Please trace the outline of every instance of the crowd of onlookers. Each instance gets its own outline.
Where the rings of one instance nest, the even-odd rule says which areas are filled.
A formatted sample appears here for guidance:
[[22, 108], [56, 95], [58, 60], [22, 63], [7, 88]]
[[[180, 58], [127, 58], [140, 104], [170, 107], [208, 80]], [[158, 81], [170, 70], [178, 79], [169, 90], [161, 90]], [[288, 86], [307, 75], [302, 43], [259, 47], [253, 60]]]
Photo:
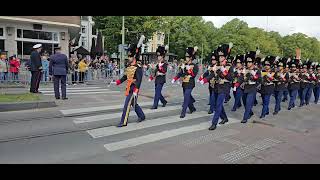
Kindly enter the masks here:
[[[118, 66], [118, 62], [112, 60], [107, 56], [103, 56], [92, 59], [88, 56], [84, 56], [80, 55], [72, 55], [69, 59], [69, 74], [67, 77], [67, 82], [71, 82], [72, 84], [83, 83], [88, 81], [95, 80], [110, 78], [119, 76], [120, 70]], [[1, 56], [0, 61], [0, 79], [2, 83], [7, 81], [12, 82], [29, 81], [29, 79], [23, 79], [27, 77], [25, 76], [19, 77], [20, 71], [28, 71], [28, 61], [22, 62], [15, 55], [8, 58]], [[50, 58], [49, 54], [45, 52], [41, 55], [43, 72], [42, 75], [42, 82], [49, 82], [53, 80], [49, 76], [49, 66]], [[177, 74], [180, 65], [182, 61], [173, 60], [175, 61], [169, 63], [168, 68], [168, 72], [171, 74]], [[151, 62], [153, 63], [144, 64], [143, 67], [144, 76], [149, 77], [153, 72], [153, 68], [154, 70], [157, 62]], [[206, 66], [203, 66], [204, 70], [205, 70]], [[31, 76], [27, 76], [29, 78]]]

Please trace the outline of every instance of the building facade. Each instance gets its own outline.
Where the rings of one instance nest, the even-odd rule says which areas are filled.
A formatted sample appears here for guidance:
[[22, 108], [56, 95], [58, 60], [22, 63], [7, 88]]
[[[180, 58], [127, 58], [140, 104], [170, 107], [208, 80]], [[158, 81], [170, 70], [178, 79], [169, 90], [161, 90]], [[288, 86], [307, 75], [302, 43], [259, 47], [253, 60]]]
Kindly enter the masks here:
[[152, 37], [152, 38], [148, 40], [148, 41], [144, 46], [143, 48], [143, 52], [156, 52], [156, 51], [158, 47], [159, 46], [164, 45], [165, 41], [165, 33], [161, 32], [155, 32]]
[[48, 52], [51, 55], [54, 51], [54, 47], [61, 46], [63, 53], [68, 54], [70, 50], [69, 45], [70, 40], [75, 38], [79, 33], [81, 26], [80, 16], [0, 16], [0, 49], [3, 50], [8, 51], [8, 55], [11, 56], [15, 54], [22, 59], [28, 59], [32, 50], [32, 46], [40, 42], [43, 46], [43, 50]]
[[81, 35], [79, 41], [79, 46], [81, 46], [88, 50], [90, 53], [92, 44], [92, 38], [95, 38], [96, 41], [97, 37], [97, 32], [95, 28], [94, 30], [94, 26], [95, 24], [92, 18], [92, 16], [81, 16], [81, 29], [80, 33]]

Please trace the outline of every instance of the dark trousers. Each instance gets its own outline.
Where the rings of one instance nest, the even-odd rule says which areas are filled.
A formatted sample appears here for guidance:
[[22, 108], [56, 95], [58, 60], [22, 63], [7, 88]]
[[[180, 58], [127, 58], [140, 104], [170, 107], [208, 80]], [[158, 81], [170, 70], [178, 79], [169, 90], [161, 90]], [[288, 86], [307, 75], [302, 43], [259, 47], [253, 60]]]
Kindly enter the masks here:
[[62, 98], [66, 98], [66, 75], [55, 75], [54, 78], [54, 90], [55, 96], [56, 98], [60, 98], [60, 91], [59, 93], [60, 82], [61, 80], [61, 86]]
[[305, 103], [308, 104], [309, 104], [312, 94], [312, 92], [313, 88], [309, 87], [308, 86], [305, 99]]
[[281, 109], [281, 104], [283, 93], [283, 91], [275, 91], [275, 107], [274, 111], [277, 112], [279, 112]]
[[261, 115], [263, 117], [268, 114], [269, 114], [269, 107], [271, 96], [271, 94], [263, 94], [261, 95], [262, 97], [262, 104], [263, 102], [262, 106], [263, 104]]
[[130, 92], [128, 96], [126, 96], [125, 103], [123, 109], [123, 111], [122, 116], [120, 121], [120, 125], [127, 125], [130, 112], [131, 105], [132, 106], [133, 106], [135, 111], [137, 115], [140, 119], [145, 119], [145, 115], [141, 108], [137, 103], [137, 98], [135, 101], [133, 94], [133, 86], [131, 86], [131, 88]]
[[154, 102], [153, 107], [157, 108], [158, 106], [159, 100], [160, 100], [162, 104], [168, 103], [167, 102], [164, 98], [161, 92], [164, 84], [155, 84], [155, 91]]
[[243, 120], [247, 121], [250, 117], [250, 115], [252, 112], [252, 110], [254, 103], [256, 92], [252, 92], [248, 93], [244, 93], [244, 96], [246, 100], [245, 101], [245, 110]]
[[292, 89], [294, 90], [289, 90], [290, 99], [289, 104], [289, 108], [294, 108], [295, 106], [295, 101], [298, 93], [298, 89]]
[[72, 84], [75, 84], [77, 82], [78, 78], [78, 72], [74, 72], [73, 74], [72, 72]]
[[223, 104], [224, 106], [225, 97], [226, 99], [226, 94], [224, 93], [219, 93], [217, 97], [216, 104], [215, 112], [213, 117], [212, 122], [213, 125], [217, 125], [219, 118], [223, 119], [227, 119], [227, 114], [226, 116], [225, 110]]
[[313, 101], [317, 104], [319, 99], [320, 91], [320, 87], [314, 87], [313, 91], [314, 93], [315, 101]]
[[79, 72], [79, 83], [84, 83], [85, 72]]
[[211, 112], [215, 111], [216, 106], [216, 102], [218, 95], [218, 93], [215, 93], [213, 90], [210, 97], [210, 111], [213, 111]]
[[15, 82], [15, 81], [18, 82], [18, 72], [13, 72], [11, 73], [12, 81]]
[[30, 92], [36, 93], [37, 92], [38, 92], [40, 82], [42, 75], [41, 71], [31, 71], [31, 79]]
[[283, 91], [283, 100], [288, 100], [288, 98], [289, 90], [287, 89]]
[[302, 88], [301, 90], [300, 105], [301, 106], [305, 105], [306, 93], [307, 95], [308, 88]]
[[[213, 93], [214, 93], [212, 89], [209, 88], [209, 106], [211, 102], [211, 97]], [[210, 85], [209, 84], [209, 86], [210, 86]]]
[[235, 90], [237, 91], [233, 91], [234, 99], [235, 99], [234, 104], [232, 110], [232, 111], [236, 111], [237, 108], [241, 107], [241, 98], [243, 94], [243, 90], [239, 87]]
[[194, 110], [195, 108], [193, 104], [195, 101], [195, 100], [192, 96], [191, 94], [193, 89], [183, 89], [184, 99], [183, 105], [182, 108], [181, 115], [185, 115], [186, 113], [187, 108], [189, 108], [189, 110]]

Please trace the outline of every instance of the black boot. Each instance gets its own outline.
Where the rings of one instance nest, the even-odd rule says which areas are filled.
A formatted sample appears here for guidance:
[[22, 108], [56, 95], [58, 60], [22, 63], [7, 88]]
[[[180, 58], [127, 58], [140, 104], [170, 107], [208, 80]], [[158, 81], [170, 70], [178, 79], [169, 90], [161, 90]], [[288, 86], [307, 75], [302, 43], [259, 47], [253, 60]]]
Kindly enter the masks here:
[[208, 114], [212, 114], [213, 113], [210, 109], [208, 112]]
[[212, 124], [210, 128], [208, 129], [211, 131], [216, 129], [216, 125]]
[[226, 119], [224, 119], [218, 124], [224, 124], [228, 122], [228, 121], [227, 117]]
[[141, 122], [145, 120], [145, 117], [141, 118], [138, 118], [138, 121], [136, 122]]
[[180, 118], [184, 118], [186, 116], [182, 114], [181, 113]]
[[241, 123], [247, 123], [247, 120], [242, 120]]
[[163, 103], [162, 107], [165, 107], [167, 103], [167, 101], [164, 103]]
[[157, 109], [157, 107], [151, 107], [153, 108], [149, 108], [152, 110]]

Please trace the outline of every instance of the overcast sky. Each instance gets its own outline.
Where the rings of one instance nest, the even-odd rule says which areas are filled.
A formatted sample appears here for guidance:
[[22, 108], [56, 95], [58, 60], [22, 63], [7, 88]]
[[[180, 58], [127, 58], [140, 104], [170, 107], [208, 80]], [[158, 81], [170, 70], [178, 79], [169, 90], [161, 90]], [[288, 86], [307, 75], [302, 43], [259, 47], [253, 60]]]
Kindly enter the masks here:
[[237, 18], [244, 21], [248, 23], [249, 27], [257, 27], [262, 28], [269, 31], [275, 31], [279, 32], [282, 36], [295, 33], [300, 32], [312, 37], [316, 37], [320, 41], [320, 16], [202, 16], [207, 21], [212, 21], [215, 26], [219, 28], [224, 24], [234, 18]]

